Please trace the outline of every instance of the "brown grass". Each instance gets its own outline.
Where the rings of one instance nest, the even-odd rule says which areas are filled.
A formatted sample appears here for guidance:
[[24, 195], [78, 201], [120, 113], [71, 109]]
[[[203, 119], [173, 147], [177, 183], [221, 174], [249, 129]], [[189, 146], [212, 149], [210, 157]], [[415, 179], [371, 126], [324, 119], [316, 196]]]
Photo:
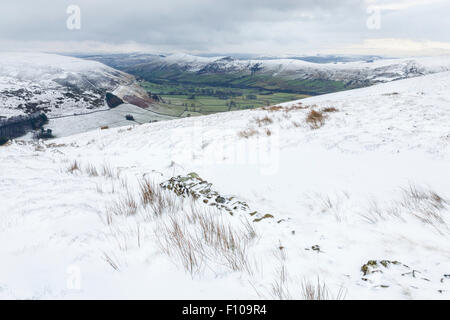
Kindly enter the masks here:
[[321, 110], [323, 111], [321, 112], [330, 113], [338, 112], [339, 110], [333, 107], [327, 107]]
[[273, 123], [273, 120], [266, 115], [262, 118], [257, 118], [255, 121], [259, 127], [269, 125]]
[[287, 272], [286, 268], [283, 264], [278, 271], [278, 277], [273, 283], [271, 287], [271, 295], [275, 298], [279, 300], [289, 300], [293, 299], [289, 291], [289, 284]]
[[89, 176], [94, 177], [98, 177], [99, 175], [99, 174], [95, 166], [91, 164], [89, 164], [88, 166], [87, 164], [85, 171]]
[[101, 168], [101, 175], [108, 178], [112, 179], [114, 178], [118, 178], [119, 176], [118, 174], [114, 174], [114, 170], [112, 169], [110, 165], [106, 164], [104, 164]]
[[99, 129], [104, 130], [105, 130], [109, 129], [109, 126], [103, 126]]
[[[280, 106], [266, 106], [261, 108], [262, 110], [274, 112], [283, 110], [284, 108]], [[255, 109], [253, 110], [257, 110], [259, 109]]]
[[160, 226], [156, 229], [156, 234], [161, 250], [170, 256], [179, 259], [187, 272], [193, 276], [198, 273], [207, 265], [214, 263], [224, 266], [233, 271], [245, 271], [252, 274], [252, 270], [247, 253], [248, 246], [257, 236], [256, 232], [248, 222], [240, 227], [234, 227], [222, 220], [219, 212], [203, 211], [193, 208], [188, 212], [178, 213], [170, 215], [168, 222], [162, 222]]
[[308, 107], [310, 106], [305, 106], [301, 103], [298, 103], [287, 107], [277, 106], [273, 106], [263, 107], [260, 109], [254, 109], [257, 110], [263, 110], [271, 112], [276, 112], [281, 111], [288, 112], [298, 110], [302, 110], [310, 108]]
[[342, 287], [339, 291], [336, 296], [332, 295], [329, 291], [325, 283], [321, 283], [319, 279], [318, 279], [316, 284], [312, 284], [312, 283], [308, 281], [304, 281], [301, 286], [303, 299], [308, 300], [345, 300], [345, 291]]
[[67, 170], [69, 173], [74, 174], [75, 171], [80, 171], [80, 167], [79, 163], [75, 160], [68, 168]]
[[321, 111], [311, 110], [308, 114], [306, 120], [306, 121], [312, 129], [317, 129], [323, 126], [325, 121], [326, 116]]
[[121, 199], [116, 201], [109, 210], [115, 215], [118, 216], [131, 216], [136, 214], [138, 208], [138, 204], [132, 195], [128, 192], [127, 192], [126, 196], [125, 196]]
[[247, 139], [253, 136], [258, 134], [258, 131], [250, 128], [251, 129], [247, 129], [243, 131], [240, 131], [238, 134], [238, 135], [240, 138], [244, 138]]
[[450, 227], [446, 213], [448, 212], [450, 202], [442, 196], [432, 190], [419, 188], [415, 186], [410, 186], [402, 189], [402, 198], [391, 202], [385, 205], [380, 205], [377, 201], [373, 200], [370, 204], [369, 210], [361, 215], [364, 221], [373, 224], [393, 218], [405, 222], [409, 217], [413, 217], [425, 225], [433, 227], [438, 233], [443, 234], [450, 232]]
[[428, 224], [434, 227], [439, 231], [442, 226], [448, 230], [447, 224], [442, 214], [449, 204], [449, 202], [437, 193], [431, 190], [420, 189], [414, 186], [411, 186], [407, 189], [403, 189], [404, 194], [403, 199], [400, 203], [401, 206], [407, 209], [406, 211], [423, 223]]
[[158, 188], [155, 183], [145, 178], [139, 183], [140, 191], [140, 196], [142, 205], [145, 206], [149, 205], [155, 202], [158, 197], [160, 193], [160, 189], [159, 185]]

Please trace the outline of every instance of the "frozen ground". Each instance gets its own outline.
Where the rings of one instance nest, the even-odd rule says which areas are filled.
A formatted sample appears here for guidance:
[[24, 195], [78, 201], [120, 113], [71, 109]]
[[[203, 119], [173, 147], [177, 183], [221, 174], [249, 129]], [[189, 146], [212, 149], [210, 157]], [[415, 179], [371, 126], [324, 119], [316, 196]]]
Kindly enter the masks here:
[[[283, 107], [234, 112], [90, 132], [40, 143], [17, 141], [0, 148], [0, 298], [64, 299], [73, 298], [99, 298], [210, 299], [307, 298], [318, 282], [328, 288], [328, 298], [365, 299], [450, 299], [450, 73], [441, 73], [289, 103]], [[205, 191], [198, 201], [155, 186], [181, 174], [178, 183], [199, 182], [191, 172], [211, 183], [188, 187]], [[154, 193], [142, 193], [139, 184], [145, 180], [154, 186]], [[306, 122], [313, 109], [322, 114], [321, 121]]]

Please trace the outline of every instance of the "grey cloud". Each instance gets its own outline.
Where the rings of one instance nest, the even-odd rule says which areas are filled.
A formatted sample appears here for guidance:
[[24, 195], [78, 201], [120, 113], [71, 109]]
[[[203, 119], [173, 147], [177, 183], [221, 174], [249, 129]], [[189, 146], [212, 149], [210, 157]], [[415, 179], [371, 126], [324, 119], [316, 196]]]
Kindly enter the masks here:
[[[330, 49], [341, 44], [357, 42], [372, 37], [399, 37], [413, 39], [420, 37], [421, 40], [428, 37], [436, 41], [445, 41], [449, 40], [445, 30], [436, 31], [436, 26], [441, 23], [449, 26], [441, 10], [449, 9], [449, 5], [438, 4], [425, 7], [428, 12], [427, 17], [421, 17], [420, 9], [414, 8], [393, 12], [384, 12], [382, 28], [376, 32], [366, 29], [367, 5], [365, 0], [319, 0], [313, 1], [291, 0], [231, 0], [227, 1], [207, 0], [175, 0], [155, 1], [129, 0], [125, 1], [89, 0], [29, 0], [17, 1], [3, 0], [0, 6], [3, 18], [0, 22], [0, 40], [10, 42], [46, 42], [71, 43], [93, 41], [110, 45], [119, 45], [130, 42], [157, 49], [176, 51], [198, 51], [207, 52], [216, 50], [249, 52], [264, 50], [268, 53], [282, 51], [284, 45], [289, 51], [305, 52], [317, 50]], [[66, 29], [66, 7], [72, 3], [81, 7], [82, 19], [82, 28], [78, 31], [71, 31]], [[405, 27], [407, 21], [411, 21], [422, 19], [420, 27], [416, 24]]]

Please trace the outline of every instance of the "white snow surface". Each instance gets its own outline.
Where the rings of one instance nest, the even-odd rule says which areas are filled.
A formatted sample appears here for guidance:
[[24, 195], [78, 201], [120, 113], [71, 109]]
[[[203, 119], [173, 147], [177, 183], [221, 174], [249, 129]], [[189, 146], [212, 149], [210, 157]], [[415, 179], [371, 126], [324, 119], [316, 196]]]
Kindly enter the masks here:
[[[134, 105], [128, 104], [122, 104], [114, 108], [75, 116], [68, 116], [51, 119], [44, 127], [44, 129], [51, 129], [54, 137], [63, 137], [81, 133], [98, 129], [102, 127], [106, 127], [110, 128], [119, 127], [136, 124], [140, 124], [159, 121], [174, 119], [174, 117], [161, 115]], [[133, 120], [127, 120], [126, 115], [133, 115]], [[32, 135], [28, 135], [30, 139], [33, 139]]]
[[[171, 299], [219, 299], [304, 298], [302, 287], [306, 282], [327, 284], [331, 299], [343, 291], [346, 299], [450, 299], [450, 72], [445, 72], [351, 91], [321, 96], [284, 104], [282, 110], [252, 110], [227, 113], [90, 132], [45, 142], [34, 143], [16, 141], [0, 149], [0, 299], [132, 298]], [[246, 219], [256, 228], [257, 238], [247, 245], [246, 255], [251, 271], [232, 271], [219, 252], [207, 254], [200, 271], [193, 274], [186, 271], [175, 252], [168, 256], [159, 244], [165, 226], [175, 219], [184, 220], [192, 209], [202, 213], [208, 205], [200, 201], [186, 200], [172, 212], [155, 217], [152, 210], [139, 205], [136, 213], [130, 216], [115, 216], [110, 209], [119, 198], [134, 197], [139, 203], [137, 183], [144, 177], [159, 182], [194, 172], [211, 183], [220, 194], [234, 196], [246, 202], [251, 209], [274, 217], [255, 222], [253, 217], [238, 212], [233, 216], [217, 210], [212, 213], [238, 230]], [[327, 113], [322, 127], [313, 130], [305, 120], [312, 109], [319, 111], [332, 106], [339, 111]], [[387, 260], [401, 262], [365, 276], [360, 268], [370, 260]], [[115, 172], [112, 176], [89, 174], [88, 166], [100, 169], [106, 164]], [[83, 170], [71, 173], [67, 170], [76, 160]]]

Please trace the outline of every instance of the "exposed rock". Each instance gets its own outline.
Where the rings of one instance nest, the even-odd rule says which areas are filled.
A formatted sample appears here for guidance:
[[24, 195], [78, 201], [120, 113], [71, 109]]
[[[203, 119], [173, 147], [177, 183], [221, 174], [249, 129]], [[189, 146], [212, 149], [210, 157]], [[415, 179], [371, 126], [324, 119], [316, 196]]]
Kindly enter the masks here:
[[224, 204], [226, 201], [226, 199], [220, 196], [216, 198], [216, 202], [220, 204]]
[[114, 108], [124, 103], [124, 101], [120, 98], [113, 94], [107, 91], [105, 99], [109, 108]]
[[392, 286], [408, 286], [415, 289], [420, 288], [424, 282], [431, 282], [431, 280], [423, 275], [427, 273], [412, 268], [398, 261], [384, 260], [370, 260], [360, 268], [363, 275], [361, 279], [371, 287], [376, 288], [388, 288]]
[[253, 222], [259, 222], [265, 219], [273, 219], [274, 217], [274, 216], [270, 214], [267, 214], [263, 216], [263, 217], [255, 219], [254, 220]]
[[319, 253], [323, 252], [322, 250], [321, 252], [321, 247], [318, 245], [314, 245], [310, 248], [306, 248], [305, 250], [309, 251], [310, 250], [315, 251]]
[[[391, 265], [402, 265], [401, 263], [397, 261], [381, 260], [382, 261], [374, 260], [370, 260], [365, 264], [361, 267], [361, 271], [362, 271], [364, 276], [378, 272], [383, 272], [381, 268], [380, 267], [388, 268]], [[407, 267], [406, 265], [403, 266]]]
[[204, 204], [218, 208], [218, 209], [227, 211], [229, 214], [233, 215], [236, 213], [244, 213], [257, 218], [253, 222], [258, 222], [264, 219], [273, 218], [273, 216], [268, 214], [262, 216], [256, 211], [251, 211], [247, 203], [243, 201], [239, 200], [232, 196], [227, 196], [221, 195], [216, 191], [212, 190], [212, 184], [204, 180], [196, 173], [192, 172], [185, 176], [180, 176], [174, 177], [165, 182], [161, 183], [162, 188], [172, 191], [179, 196], [184, 197], [191, 197], [197, 200], [201, 200]]

